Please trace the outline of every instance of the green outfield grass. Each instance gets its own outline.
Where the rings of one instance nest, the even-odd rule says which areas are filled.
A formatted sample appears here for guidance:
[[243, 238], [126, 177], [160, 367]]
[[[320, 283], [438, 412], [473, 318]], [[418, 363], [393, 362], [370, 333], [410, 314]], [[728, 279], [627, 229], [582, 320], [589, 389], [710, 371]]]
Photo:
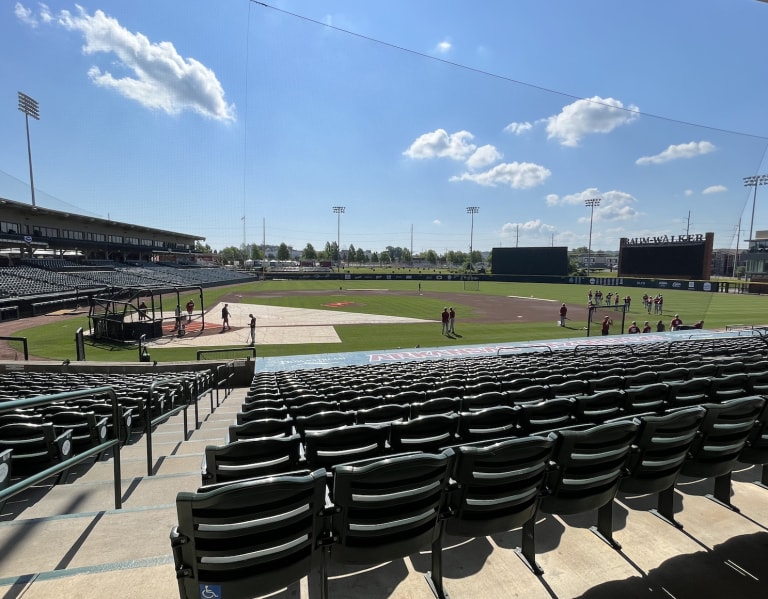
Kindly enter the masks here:
[[[274, 356], [439, 346], [443, 347], [528, 341], [585, 336], [587, 286], [526, 283], [481, 283], [479, 291], [465, 291], [461, 281], [421, 281], [423, 295], [418, 295], [418, 281], [267, 281], [205, 290], [205, 305], [214, 306], [222, 296], [243, 295], [239, 302], [288, 307], [355, 312], [438, 320], [443, 306], [452, 304], [458, 312], [456, 329], [459, 337], [450, 339], [440, 335], [440, 323], [375, 325], [347, 325], [335, 327], [342, 342], [335, 344], [258, 345], [257, 352], [261, 357]], [[667, 324], [674, 313], [679, 313], [687, 324], [704, 319], [706, 328], [717, 329], [730, 324], [762, 325], [768, 323], [768, 300], [763, 296], [664, 290], [664, 319]], [[566, 329], [555, 326], [559, 304], [552, 303], [552, 319], [543, 323], [528, 323], [474, 324], [467, 321], [474, 315], [473, 308], [462, 303], [460, 295], [465, 294], [532, 297], [565, 302], [569, 307], [569, 321]], [[75, 359], [74, 335], [78, 326], [88, 330], [88, 319], [83, 316], [55, 323], [23, 329], [13, 335], [27, 337], [30, 354], [51, 359]], [[137, 361], [136, 346], [87, 342], [86, 358], [93, 361]], [[655, 322], [660, 317], [643, 313], [641, 298], [644, 289], [636, 287], [605, 287], [602, 292], [613, 291], [632, 296], [632, 310], [627, 316], [627, 325], [631, 320]], [[195, 360], [196, 348], [152, 348], [152, 359], [164, 362]], [[270, 297], [267, 293], [311, 290], [317, 293]], [[353, 304], [340, 309], [324, 306], [342, 299]], [[411, 294], [385, 294], [366, 291], [371, 289], [413, 292]], [[619, 333], [618, 316], [613, 332]], [[658, 289], [649, 289], [648, 293], [655, 294]], [[599, 332], [593, 324], [592, 334]], [[13, 345], [20, 351], [20, 343]]]

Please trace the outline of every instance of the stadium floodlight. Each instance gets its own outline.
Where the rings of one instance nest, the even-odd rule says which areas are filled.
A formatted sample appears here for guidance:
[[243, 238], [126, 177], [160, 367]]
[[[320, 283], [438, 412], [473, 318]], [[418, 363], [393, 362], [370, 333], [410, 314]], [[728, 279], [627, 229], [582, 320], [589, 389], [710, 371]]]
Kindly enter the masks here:
[[768, 184], [768, 175], [754, 175], [752, 176], [744, 177], [743, 179], [745, 187], [754, 187], [753, 201], [750, 225], [750, 232], [748, 241], [751, 242], [753, 235], [754, 220], [757, 188], [759, 186]]
[[340, 238], [340, 220], [341, 214], [345, 212], [345, 206], [333, 206], [333, 212], [337, 214], [337, 251], [338, 261], [337, 268], [339, 272], [341, 269], [341, 261]]
[[474, 219], [474, 215], [479, 212], [479, 207], [475, 206], [470, 206], [466, 208], [466, 212], [471, 215], [471, 222], [470, 243], [469, 250], [470, 248], [469, 258], [470, 270], [474, 270], [473, 265], [473, 235]]
[[594, 210], [595, 206], [599, 206], [602, 198], [591, 198], [586, 200], [585, 201], [585, 205], [591, 208], [590, 217], [590, 222], [589, 237], [588, 248], [587, 271], [587, 278], [590, 274], [591, 258], [591, 250], [592, 234], [593, 220]]
[[30, 182], [32, 205], [36, 206], [35, 197], [35, 190], [33, 176], [31, 149], [29, 126], [29, 117], [39, 120], [40, 118], [38, 102], [29, 96], [21, 92], [18, 92], [18, 109], [25, 114], [26, 129], [28, 152], [30, 178]]

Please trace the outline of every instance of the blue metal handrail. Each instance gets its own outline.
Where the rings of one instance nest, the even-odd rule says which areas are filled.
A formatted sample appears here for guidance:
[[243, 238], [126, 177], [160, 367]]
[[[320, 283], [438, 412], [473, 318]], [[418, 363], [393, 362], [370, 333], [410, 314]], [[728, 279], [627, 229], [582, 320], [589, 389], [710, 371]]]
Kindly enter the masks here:
[[[147, 464], [147, 476], [153, 476], [153, 463], [152, 428], [183, 411], [183, 441], [188, 440], [188, 420], [187, 411], [190, 405], [194, 403], [195, 419], [195, 429], [200, 428], [197, 393], [192, 393], [190, 380], [188, 375], [183, 375], [156, 381], [150, 385], [147, 400], [144, 407], [145, 411], [144, 419], [146, 424]], [[152, 401], [157, 393], [156, 386], [170, 384], [179, 382], [184, 393], [183, 404], [153, 419], [151, 418]]]

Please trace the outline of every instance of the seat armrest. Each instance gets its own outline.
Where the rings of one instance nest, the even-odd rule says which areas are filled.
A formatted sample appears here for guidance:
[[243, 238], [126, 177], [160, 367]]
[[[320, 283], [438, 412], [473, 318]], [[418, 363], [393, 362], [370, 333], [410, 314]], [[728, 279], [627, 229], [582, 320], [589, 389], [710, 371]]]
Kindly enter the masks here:
[[107, 425], [108, 425], [108, 417], [104, 417], [98, 420], [97, 420], [95, 424], [97, 433], [98, 434], [99, 442], [103, 442], [106, 440], [108, 431]]
[[57, 446], [59, 458], [61, 460], [65, 460], [72, 456], [72, 437], [73, 433], [72, 429], [68, 429], [54, 439]]

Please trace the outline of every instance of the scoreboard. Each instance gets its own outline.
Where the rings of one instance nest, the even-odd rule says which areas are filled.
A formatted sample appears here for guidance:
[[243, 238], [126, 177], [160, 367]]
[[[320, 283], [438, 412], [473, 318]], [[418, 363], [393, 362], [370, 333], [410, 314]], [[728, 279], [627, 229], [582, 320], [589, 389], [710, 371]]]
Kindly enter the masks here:
[[621, 239], [618, 272], [619, 277], [668, 278], [699, 280], [709, 280], [712, 272], [712, 253], [714, 234], [710, 232], [703, 235], [658, 236]]

